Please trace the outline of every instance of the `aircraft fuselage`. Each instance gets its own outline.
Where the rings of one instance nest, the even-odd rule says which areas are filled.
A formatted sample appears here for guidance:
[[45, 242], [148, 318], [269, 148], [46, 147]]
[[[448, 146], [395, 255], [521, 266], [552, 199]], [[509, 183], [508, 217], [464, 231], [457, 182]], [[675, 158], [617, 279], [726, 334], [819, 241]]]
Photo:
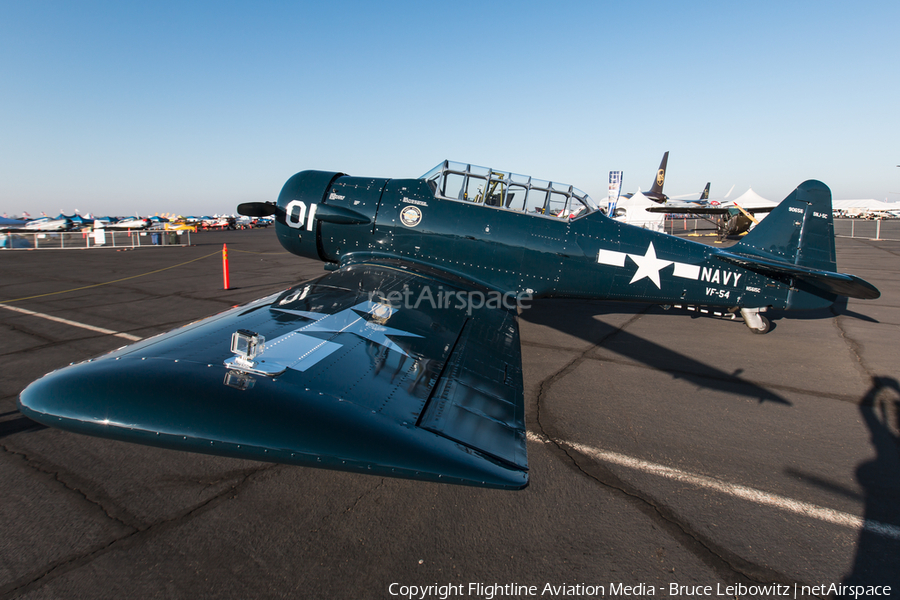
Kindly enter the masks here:
[[719, 249], [665, 234], [625, 225], [596, 212], [569, 219], [438, 197], [425, 179], [354, 178], [330, 172], [304, 171], [289, 179], [278, 198], [275, 227], [282, 246], [293, 253], [341, 266], [381, 259], [396, 259], [433, 267], [506, 294], [638, 301], [665, 304], [690, 304], [729, 307], [815, 308], [830, 305], [836, 296], [819, 290], [802, 290], [788, 281], [778, 281], [719, 258]]

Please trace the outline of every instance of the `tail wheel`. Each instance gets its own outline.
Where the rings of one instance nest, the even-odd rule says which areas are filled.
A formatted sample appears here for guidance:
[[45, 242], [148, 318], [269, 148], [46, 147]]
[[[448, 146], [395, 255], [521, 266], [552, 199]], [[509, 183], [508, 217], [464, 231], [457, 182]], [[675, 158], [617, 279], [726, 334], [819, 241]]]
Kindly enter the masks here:
[[763, 334], [767, 333], [770, 329], [770, 323], [769, 319], [759, 314], [759, 318], [761, 322], [761, 327], [752, 327], [748, 326], [753, 333], [758, 334]]
[[762, 308], [740, 308], [740, 313], [745, 323], [752, 332], [758, 334], [766, 334], [770, 329], [770, 321], [762, 314], [760, 314], [766, 310], [763, 306]]

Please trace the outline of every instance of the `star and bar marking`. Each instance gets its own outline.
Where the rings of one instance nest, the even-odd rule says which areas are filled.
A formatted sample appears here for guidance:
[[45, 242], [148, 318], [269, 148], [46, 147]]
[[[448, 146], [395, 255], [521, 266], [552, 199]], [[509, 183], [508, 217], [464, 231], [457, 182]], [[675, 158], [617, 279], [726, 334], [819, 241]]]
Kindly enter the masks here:
[[701, 266], [658, 258], [652, 242], [650, 242], [644, 255], [600, 249], [598, 255], [598, 263], [618, 267], [625, 267], [626, 257], [630, 258], [638, 267], [629, 283], [632, 284], [642, 279], [646, 278], [653, 282], [657, 288], [662, 289], [659, 274], [660, 270], [674, 264], [673, 275], [682, 278], [695, 280], [699, 279]]

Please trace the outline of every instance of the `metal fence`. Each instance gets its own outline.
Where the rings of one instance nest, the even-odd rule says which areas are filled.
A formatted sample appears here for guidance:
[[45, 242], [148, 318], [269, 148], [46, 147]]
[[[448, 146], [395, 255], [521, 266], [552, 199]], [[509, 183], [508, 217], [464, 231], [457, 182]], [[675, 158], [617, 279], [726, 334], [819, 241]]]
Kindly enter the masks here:
[[[834, 231], [836, 237], [859, 238], [863, 239], [893, 241], [900, 241], [900, 219], [885, 219], [871, 220], [847, 218], [834, 218]], [[665, 231], [674, 235], [681, 235], [691, 233], [711, 235], [715, 232], [715, 225], [708, 221], [702, 219], [668, 218], [665, 224]]]
[[834, 227], [835, 235], [840, 237], [861, 238], [875, 240], [883, 240], [900, 241], [900, 219], [879, 219], [871, 220], [848, 218], [834, 219]]
[[691, 233], [700, 234], [707, 234], [711, 235], [715, 234], [716, 228], [715, 224], [705, 219], [677, 217], [667, 217], [664, 224], [664, 232], [674, 235], [682, 235]]
[[75, 249], [98, 248], [124, 248], [178, 246], [191, 245], [191, 234], [190, 230], [180, 231], [116, 231], [99, 229], [94, 231], [74, 232], [18, 232], [0, 233], [0, 249]]

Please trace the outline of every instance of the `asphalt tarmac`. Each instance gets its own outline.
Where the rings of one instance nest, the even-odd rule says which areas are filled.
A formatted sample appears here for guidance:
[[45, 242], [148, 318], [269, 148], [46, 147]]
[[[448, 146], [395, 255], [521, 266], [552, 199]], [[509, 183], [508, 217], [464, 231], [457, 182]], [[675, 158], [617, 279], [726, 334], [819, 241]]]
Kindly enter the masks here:
[[[26, 251], [0, 251], [0, 326], [4, 342], [0, 379], [0, 598], [195, 598], [592, 597], [830, 597], [835, 585], [893, 586], [886, 597], [900, 597], [900, 360], [900, 242], [837, 239], [839, 269], [863, 277], [881, 289], [880, 300], [845, 302], [819, 313], [770, 313], [774, 326], [768, 335], [755, 335], [741, 323], [637, 304], [540, 299], [520, 315], [531, 484], [521, 492], [506, 492], [375, 477], [177, 452], [77, 435], [37, 425], [17, 412], [14, 401], [25, 386], [47, 372], [280, 290], [323, 273], [322, 265], [284, 253], [271, 229], [198, 234], [192, 247]], [[232, 290], [222, 290], [221, 248], [228, 242]], [[159, 394], [174, 393], [171, 382], [157, 381]]]

